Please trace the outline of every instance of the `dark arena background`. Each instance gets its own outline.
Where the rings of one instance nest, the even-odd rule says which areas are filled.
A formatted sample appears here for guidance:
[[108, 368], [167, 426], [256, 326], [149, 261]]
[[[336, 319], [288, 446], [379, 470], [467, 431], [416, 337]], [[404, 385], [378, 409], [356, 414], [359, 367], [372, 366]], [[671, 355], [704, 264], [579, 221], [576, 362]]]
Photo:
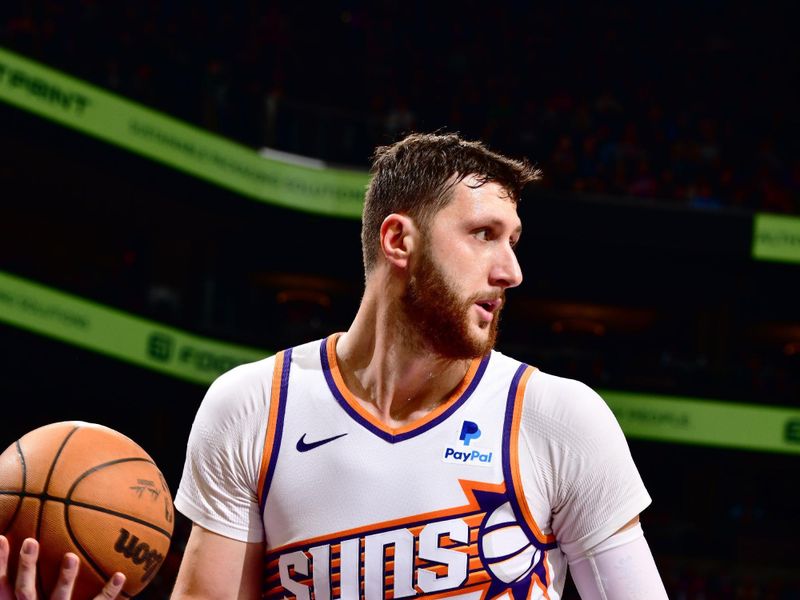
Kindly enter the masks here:
[[[554, 374], [577, 378], [598, 389], [617, 415], [653, 500], [641, 520], [671, 599], [800, 599], [798, 480], [800, 473], [800, 164], [798, 120], [798, 11], [792, 3], [721, 2], [561, 3], [293, 2], [3, 1], [0, 13], [0, 392], [3, 409], [0, 450], [34, 427], [68, 418], [99, 422], [133, 437], [156, 459], [174, 493], [178, 484], [191, 420], [211, 380], [234, 365], [348, 327], [363, 291], [358, 214], [371, 150], [411, 131], [457, 131], [510, 155], [527, 157], [543, 169], [544, 180], [528, 189], [520, 205], [525, 232], [518, 250], [526, 281], [510, 293], [497, 348]], [[170, 554], [156, 579], [139, 598], [168, 599], [189, 527], [179, 516]], [[578, 598], [569, 584], [564, 597]]]

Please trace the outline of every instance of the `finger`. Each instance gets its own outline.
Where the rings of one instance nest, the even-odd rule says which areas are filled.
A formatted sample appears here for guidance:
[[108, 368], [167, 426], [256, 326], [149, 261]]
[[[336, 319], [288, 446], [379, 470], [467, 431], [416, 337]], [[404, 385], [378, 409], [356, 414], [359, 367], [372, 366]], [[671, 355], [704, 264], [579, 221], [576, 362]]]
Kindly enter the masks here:
[[10, 554], [10, 544], [5, 536], [0, 535], [0, 586], [7, 580], [8, 566], [8, 561]]
[[39, 548], [38, 542], [32, 538], [26, 538], [23, 542], [21, 547], [19, 563], [16, 577], [15, 592], [19, 600], [34, 600], [36, 597], [36, 562], [38, 558]]
[[10, 587], [8, 579], [8, 562], [10, 555], [10, 544], [5, 536], [0, 535], [0, 600], [4, 598], [10, 598]]
[[118, 595], [120, 593], [125, 582], [125, 575], [117, 571], [105, 585], [100, 594], [97, 595], [94, 600], [114, 600]]
[[59, 576], [51, 594], [51, 600], [70, 600], [72, 592], [79, 568], [79, 560], [76, 554], [70, 553], [66, 553], [62, 560]]

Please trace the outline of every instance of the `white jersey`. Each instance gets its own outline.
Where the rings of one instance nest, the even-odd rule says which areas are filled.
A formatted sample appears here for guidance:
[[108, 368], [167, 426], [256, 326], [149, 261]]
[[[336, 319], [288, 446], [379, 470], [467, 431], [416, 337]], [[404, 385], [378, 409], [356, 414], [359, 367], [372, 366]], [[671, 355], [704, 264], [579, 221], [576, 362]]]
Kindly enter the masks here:
[[422, 419], [402, 428], [389, 428], [364, 409], [345, 386], [336, 361], [334, 335], [231, 370], [211, 385], [193, 424], [183, 476], [175, 500], [176, 508], [191, 520], [216, 533], [249, 542], [265, 541], [263, 598], [309, 600], [404, 597], [493, 598], [507, 593], [515, 598], [560, 598], [566, 577], [567, 559], [603, 541], [651, 503], [617, 422], [603, 400], [583, 383], [549, 375], [495, 351], [472, 363], [461, 385], [446, 402]]

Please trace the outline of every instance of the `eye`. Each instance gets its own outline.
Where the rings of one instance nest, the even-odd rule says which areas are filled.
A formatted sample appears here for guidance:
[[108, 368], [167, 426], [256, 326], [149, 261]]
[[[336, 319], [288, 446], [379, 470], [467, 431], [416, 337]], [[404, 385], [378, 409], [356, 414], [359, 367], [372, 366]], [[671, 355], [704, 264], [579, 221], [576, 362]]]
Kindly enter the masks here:
[[490, 232], [488, 228], [481, 228], [483, 229], [476, 230], [473, 234], [478, 240], [483, 241], [488, 241], [491, 239]]

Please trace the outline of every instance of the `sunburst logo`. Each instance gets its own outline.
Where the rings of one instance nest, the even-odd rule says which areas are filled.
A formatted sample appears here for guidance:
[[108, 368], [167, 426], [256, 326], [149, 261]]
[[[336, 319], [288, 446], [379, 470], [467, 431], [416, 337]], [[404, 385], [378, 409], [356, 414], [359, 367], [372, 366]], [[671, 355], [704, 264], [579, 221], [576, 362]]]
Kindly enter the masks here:
[[493, 581], [486, 596], [492, 598], [510, 589], [514, 598], [528, 598], [534, 574], [543, 585], [548, 579], [543, 559], [546, 548], [537, 546], [528, 536], [517, 520], [510, 502], [506, 501], [488, 514], [481, 525], [478, 535], [480, 557], [487, 571], [492, 577]]
[[495, 492], [474, 490], [475, 498], [485, 515], [477, 532], [478, 551], [482, 565], [491, 579], [482, 598], [493, 599], [508, 593], [516, 600], [533, 597], [533, 589], [536, 585], [543, 591], [547, 589], [549, 578], [545, 559], [547, 551], [556, 546], [555, 542], [538, 540], [522, 523], [511, 500], [504, 490]]

